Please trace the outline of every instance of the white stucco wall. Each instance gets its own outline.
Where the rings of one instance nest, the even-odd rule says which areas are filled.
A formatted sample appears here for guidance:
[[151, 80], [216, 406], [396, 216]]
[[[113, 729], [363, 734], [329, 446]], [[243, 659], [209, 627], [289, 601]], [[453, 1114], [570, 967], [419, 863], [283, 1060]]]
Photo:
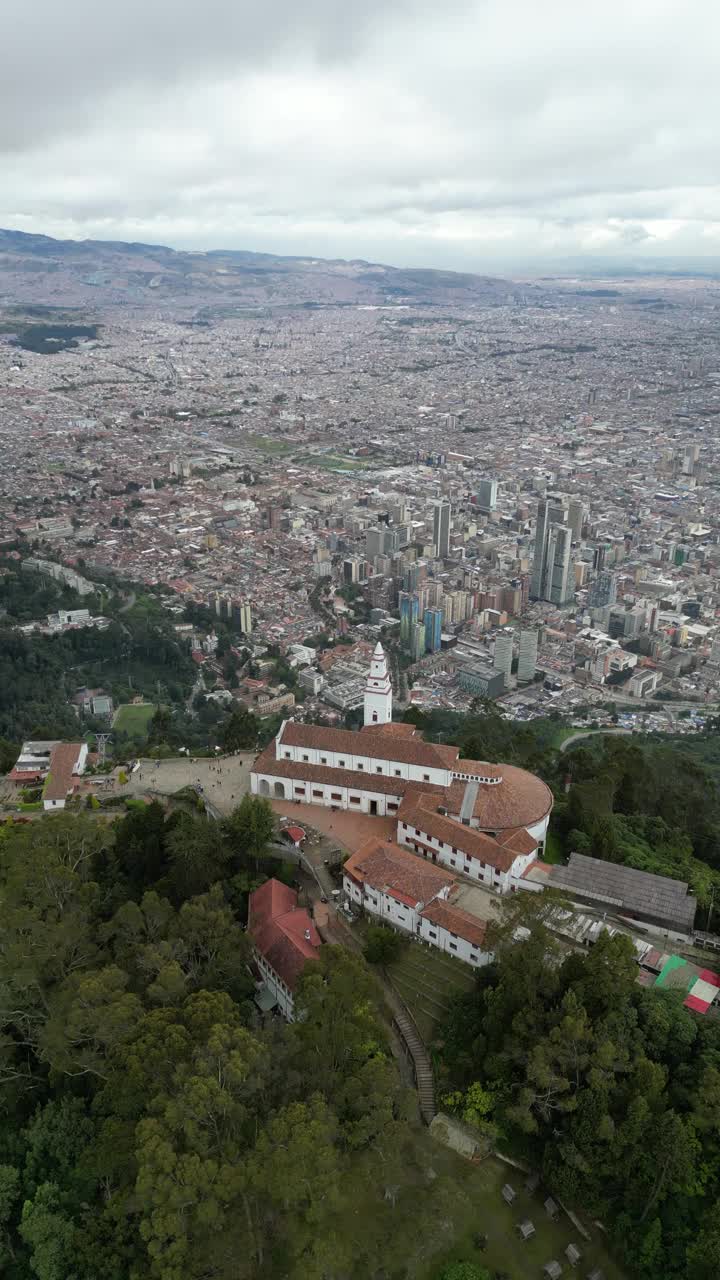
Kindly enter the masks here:
[[484, 966], [492, 961], [492, 954], [475, 945], [435, 923], [421, 917], [419, 923], [419, 936], [421, 940], [477, 968]]
[[[412, 764], [369, 756], [361, 752], [337, 752], [322, 748], [313, 748], [305, 746], [295, 746], [283, 743], [278, 735], [275, 744], [276, 759], [342, 769], [416, 781], [423, 781], [447, 787], [451, 780], [451, 770], [444, 768]], [[392, 740], [388, 739], [388, 750], [392, 750]], [[358, 741], [362, 742], [362, 736], [358, 734]]]
[[[537, 856], [536, 851], [517, 857], [508, 871], [499, 871], [493, 866], [463, 852], [459, 846], [451, 846], [409, 824], [398, 821], [397, 841], [426, 858], [464, 875], [500, 893], [510, 892], [514, 885]], [[458, 832], [458, 837], [462, 836], [462, 827]]]
[[379, 816], [392, 816], [397, 813], [401, 802], [401, 796], [335, 784], [304, 781], [265, 774], [252, 773], [251, 778], [251, 789], [254, 794], [264, 795], [271, 799], [278, 798], [327, 807], [337, 806], [342, 809], [370, 814], [375, 813]]
[[259, 970], [266, 984], [276, 997], [280, 1011], [288, 1021], [294, 1021], [294, 1004], [293, 997], [287, 986], [262, 955], [255, 949], [254, 954]]

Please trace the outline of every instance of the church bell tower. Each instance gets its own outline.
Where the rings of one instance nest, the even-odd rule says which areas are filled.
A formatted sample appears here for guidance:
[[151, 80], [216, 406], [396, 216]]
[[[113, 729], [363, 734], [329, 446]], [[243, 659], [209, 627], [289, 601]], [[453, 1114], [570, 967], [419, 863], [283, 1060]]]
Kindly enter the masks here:
[[382, 645], [378, 642], [373, 655], [364, 695], [364, 726], [390, 723], [392, 719], [392, 688], [387, 665], [387, 661]]

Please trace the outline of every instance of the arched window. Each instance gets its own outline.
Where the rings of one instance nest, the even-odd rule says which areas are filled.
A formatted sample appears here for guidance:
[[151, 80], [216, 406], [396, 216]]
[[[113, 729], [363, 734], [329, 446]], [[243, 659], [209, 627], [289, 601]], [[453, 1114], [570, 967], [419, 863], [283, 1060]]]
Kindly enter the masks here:
[[378, 714], [376, 710], [373, 713], [372, 718], [373, 722], [377, 722], [378, 720]]

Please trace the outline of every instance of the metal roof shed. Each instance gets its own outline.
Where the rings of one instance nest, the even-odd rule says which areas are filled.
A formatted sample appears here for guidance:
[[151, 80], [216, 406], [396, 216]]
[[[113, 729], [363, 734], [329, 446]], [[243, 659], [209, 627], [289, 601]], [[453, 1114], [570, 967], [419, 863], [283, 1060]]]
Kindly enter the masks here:
[[547, 876], [550, 887], [566, 891], [572, 896], [592, 903], [599, 909], [604, 909], [616, 915], [626, 914], [686, 933], [692, 931], [697, 903], [695, 897], [689, 892], [687, 883], [572, 852], [567, 866], [553, 866]]

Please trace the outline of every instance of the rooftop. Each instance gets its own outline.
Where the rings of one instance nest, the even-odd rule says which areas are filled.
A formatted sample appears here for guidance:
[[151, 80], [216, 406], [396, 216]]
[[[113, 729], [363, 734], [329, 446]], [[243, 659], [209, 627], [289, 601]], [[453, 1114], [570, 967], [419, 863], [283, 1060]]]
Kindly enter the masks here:
[[688, 892], [688, 883], [594, 858], [574, 852], [567, 866], [553, 866], [548, 876], [548, 882], [551, 887], [590, 897], [618, 912], [629, 912], [642, 917], [653, 917], [686, 930], [692, 929], [697, 904], [694, 896]]

